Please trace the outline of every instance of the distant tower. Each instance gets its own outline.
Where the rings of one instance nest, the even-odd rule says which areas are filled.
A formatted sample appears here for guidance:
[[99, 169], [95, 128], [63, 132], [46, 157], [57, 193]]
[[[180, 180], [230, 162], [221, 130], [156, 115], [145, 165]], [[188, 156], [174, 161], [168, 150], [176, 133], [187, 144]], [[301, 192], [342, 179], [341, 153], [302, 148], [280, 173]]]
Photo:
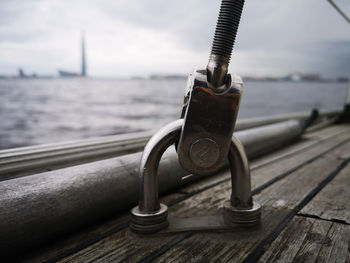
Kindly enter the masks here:
[[19, 77], [23, 78], [27, 77], [26, 76], [22, 68], [20, 68], [18, 69], [19, 75]]
[[85, 49], [85, 38], [83, 33], [82, 38], [82, 64], [81, 75], [85, 77], [86, 75], [86, 64]]

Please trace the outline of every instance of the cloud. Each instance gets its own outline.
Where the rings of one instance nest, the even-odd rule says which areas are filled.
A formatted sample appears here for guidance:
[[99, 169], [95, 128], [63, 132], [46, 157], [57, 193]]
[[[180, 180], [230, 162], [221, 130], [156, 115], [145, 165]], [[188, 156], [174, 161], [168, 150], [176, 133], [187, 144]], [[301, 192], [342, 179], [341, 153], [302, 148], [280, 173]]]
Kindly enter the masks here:
[[[54, 74], [58, 68], [78, 71], [80, 66], [80, 35], [82, 30], [86, 31], [88, 67], [89, 74], [96, 76], [117, 76], [146, 75], [154, 73], [179, 73], [184, 74], [190, 71], [193, 66], [206, 66], [217, 17], [220, 1], [186, 0], [173, 1], [153, 0], [86, 1], [80, 0], [63, 1], [55, 0], [46, 1], [36, 0], [29, 1], [3, 0], [0, 12], [0, 73], [14, 73], [20, 65], [28, 71], [35, 71], [39, 73]], [[295, 71], [319, 72], [327, 76], [335, 76], [349, 71], [349, 48], [350, 34], [349, 26], [344, 20], [326, 1], [312, 0], [287, 0], [280, 2], [273, 0], [246, 0], [230, 69], [242, 74], [256, 74], [281, 75]], [[350, 15], [350, 2], [345, 0], [337, 0], [338, 4]]]

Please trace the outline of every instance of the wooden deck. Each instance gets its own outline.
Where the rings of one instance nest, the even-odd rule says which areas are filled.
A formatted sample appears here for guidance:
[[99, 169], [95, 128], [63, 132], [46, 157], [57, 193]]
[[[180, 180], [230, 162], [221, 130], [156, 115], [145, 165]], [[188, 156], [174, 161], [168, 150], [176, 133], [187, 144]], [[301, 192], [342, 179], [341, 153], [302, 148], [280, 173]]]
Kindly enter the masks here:
[[[192, 232], [176, 234], [159, 234], [151, 236], [139, 236], [131, 232], [128, 227], [129, 216], [127, 212], [107, 221], [33, 252], [29, 255], [23, 255], [20, 260], [31, 262], [193, 262], [350, 262], [350, 125], [334, 125], [325, 129], [304, 135], [300, 141], [279, 151], [251, 162], [252, 176], [252, 187], [255, 200], [263, 206], [262, 225], [255, 229], [224, 233]], [[230, 178], [228, 170], [217, 175], [205, 179], [162, 197], [161, 201], [169, 206], [169, 217], [186, 217], [213, 214], [230, 195]]]

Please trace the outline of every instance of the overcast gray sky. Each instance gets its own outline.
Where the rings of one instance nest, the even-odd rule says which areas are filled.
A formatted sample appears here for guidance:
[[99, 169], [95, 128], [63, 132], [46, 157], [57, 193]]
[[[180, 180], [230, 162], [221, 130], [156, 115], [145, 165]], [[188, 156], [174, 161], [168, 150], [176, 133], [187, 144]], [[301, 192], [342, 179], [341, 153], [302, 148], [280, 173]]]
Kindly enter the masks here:
[[[194, 66], [205, 67], [207, 62], [220, 4], [220, 0], [179, 0], [175, 1], [163, 0], [72, 0], [68, 1], [56, 0], [0, 0], [0, 74], [16, 74], [18, 67], [23, 67], [27, 73], [50, 74], [57, 74], [57, 69], [80, 71], [80, 44], [81, 32], [85, 30], [86, 38], [88, 70], [89, 75], [105, 77], [123, 77], [135, 75], [146, 76], [153, 73], [166, 73], [184, 74], [189, 73]], [[280, 76], [290, 72], [318, 72], [327, 77], [333, 77], [350, 74], [350, 26], [330, 5], [326, 0], [246, 0], [241, 22], [229, 70], [244, 75], [265, 75]], [[350, 0], [334, 0], [346, 13], [350, 16]]]

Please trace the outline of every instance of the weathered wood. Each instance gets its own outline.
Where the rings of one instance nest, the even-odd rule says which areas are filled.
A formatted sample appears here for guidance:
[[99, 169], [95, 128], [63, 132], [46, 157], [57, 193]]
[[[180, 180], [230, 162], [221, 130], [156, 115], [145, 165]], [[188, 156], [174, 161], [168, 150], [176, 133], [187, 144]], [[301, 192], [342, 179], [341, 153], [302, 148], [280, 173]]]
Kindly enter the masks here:
[[[317, 188], [319, 184], [329, 176], [335, 168], [343, 162], [335, 157], [332, 151], [331, 152], [325, 156], [296, 171], [292, 174], [268, 188], [255, 197], [264, 207], [263, 214], [263, 229], [265, 230], [250, 238], [246, 239], [240, 234], [235, 235], [231, 233], [231, 241], [222, 234], [220, 242], [210, 237], [210, 234], [205, 234], [206, 240], [198, 234], [194, 234], [185, 241], [172, 248], [165, 253], [157, 260], [171, 263], [173, 258], [180, 254], [181, 262], [191, 261], [196, 262], [206, 259], [209, 261], [237, 262], [241, 261], [260, 244], [261, 240], [267, 237], [266, 232], [270, 233], [275, 230], [276, 224], [271, 225], [276, 220], [281, 222], [286, 220], [283, 215], [293, 215], [297, 210], [299, 205], [302, 204], [312, 191]], [[212, 192], [201, 200], [198, 195], [197, 200], [189, 199], [176, 210], [176, 214], [189, 215], [192, 211], [187, 212], [188, 209], [197, 207], [200, 204], [210, 211], [219, 203], [217, 199], [209, 196], [215, 196], [221, 200], [224, 198], [219, 187], [208, 190]], [[205, 247], [205, 251], [211, 251], [209, 255], [206, 255], [199, 250], [193, 250], [192, 247], [197, 245], [201, 243], [201, 247]], [[343, 151], [348, 151], [350, 145], [348, 144], [341, 147]], [[266, 226], [266, 221], [271, 224]], [[244, 249], [249, 247], [248, 251]]]
[[[350, 224], [350, 164], [348, 164], [335, 179], [331, 182], [305, 207], [300, 211], [301, 214], [305, 214], [319, 217], [323, 219], [332, 220], [342, 221]], [[343, 154], [350, 156], [350, 151]]]
[[331, 127], [320, 131], [316, 133], [309, 133], [303, 134], [300, 141], [296, 142], [288, 147], [280, 149], [270, 154], [271, 160], [274, 159], [271, 157], [275, 156], [278, 160], [278, 158], [283, 158], [284, 156], [296, 154], [297, 152], [301, 152], [307, 149], [308, 148], [312, 147], [319, 143], [323, 143], [332, 138], [349, 132], [349, 130], [345, 127], [347, 126], [331, 126]]
[[350, 226], [348, 225], [324, 221], [301, 217], [295, 217], [288, 225], [259, 260], [259, 262], [324, 262], [328, 263], [333, 262], [346, 262], [348, 258], [348, 253], [350, 238]]
[[[334, 149], [321, 158], [318, 158], [294, 171], [290, 174], [261, 192], [255, 198], [264, 205], [263, 228], [247, 234], [242, 233], [225, 235], [209, 234], [194, 234], [190, 237], [185, 237], [178, 235], [173, 235], [169, 241], [168, 236], [158, 237], [156, 244], [152, 238], [140, 238], [126, 230], [112, 235], [68, 257], [64, 261], [71, 261], [82, 262], [98, 260], [116, 262], [125, 260], [134, 261], [141, 259], [151, 253], [164, 253], [159, 260], [165, 260], [169, 261], [173, 258], [178, 260], [181, 254], [183, 263], [192, 260], [198, 260], [212, 256], [220, 259], [241, 260], [260, 243], [261, 239], [265, 238], [285, 216], [289, 214], [329, 175], [342, 161], [334, 156]], [[198, 194], [175, 205], [170, 210], [170, 216], [185, 216], [198, 215], [205, 213], [212, 213], [229, 195], [229, 183], [223, 183]], [[252, 181], [265, 180], [260, 173], [272, 164], [252, 172], [253, 174]], [[277, 177], [282, 169], [271, 169], [270, 172]], [[349, 145], [338, 146], [344, 151], [348, 150]], [[123, 244], [119, 250], [113, 249], [117, 244]], [[206, 255], [204, 251], [212, 251], [211, 255]], [[278, 165], [284, 167], [283, 163]], [[173, 248], [171, 244], [176, 244], [178, 242]], [[318, 152], [313, 154], [319, 154], [320, 148]], [[169, 247], [165, 246], [170, 243]], [[196, 245], [198, 249], [194, 249]]]

